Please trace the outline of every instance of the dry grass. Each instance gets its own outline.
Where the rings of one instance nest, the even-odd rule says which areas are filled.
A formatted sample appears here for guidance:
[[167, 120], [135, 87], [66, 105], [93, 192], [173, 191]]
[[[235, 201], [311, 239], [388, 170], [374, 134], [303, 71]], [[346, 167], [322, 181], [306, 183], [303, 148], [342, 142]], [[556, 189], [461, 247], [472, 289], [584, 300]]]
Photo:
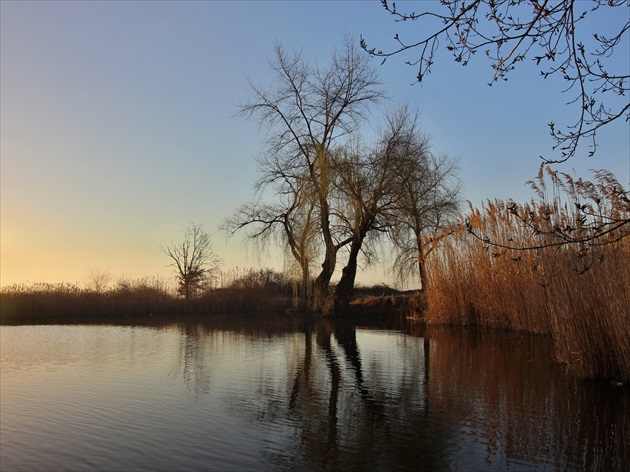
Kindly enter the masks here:
[[25, 323], [63, 321], [99, 321], [113, 317], [153, 315], [237, 313], [269, 312], [283, 309], [291, 305], [291, 286], [268, 271], [233, 271], [224, 275], [225, 287], [210, 289], [200, 296], [189, 300], [176, 296], [170, 285], [160, 278], [144, 278], [136, 280], [121, 279], [111, 288], [99, 291], [73, 284], [47, 284], [15, 285], [3, 288], [0, 292], [0, 322], [5, 323]]
[[[427, 262], [429, 279], [426, 295], [427, 309], [424, 320], [429, 324], [474, 325], [553, 335], [556, 358], [577, 376], [587, 378], [613, 378], [630, 382], [630, 237], [619, 231], [604, 232], [609, 226], [602, 226], [601, 222], [629, 220], [630, 205], [623, 187], [609, 174], [598, 174], [595, 184], [551, 173], [553, 198], [547, 197], [547, 188], [541, 172], [538, 183], [533, 185], [540, 199], [523, 206], [499, 200], [489, 201], [479, 210], [473, 208], [455, 224], [443, 229], [442, 237]], [[584, 239], [595, 231], [605, 234], [592, 242]], [[557, 244], [563, 238], [580, 240], [570, 244]], [[517, 248], [536, 248], [523, 251]], [[627, 224], [620, 231], [628, 231]]]

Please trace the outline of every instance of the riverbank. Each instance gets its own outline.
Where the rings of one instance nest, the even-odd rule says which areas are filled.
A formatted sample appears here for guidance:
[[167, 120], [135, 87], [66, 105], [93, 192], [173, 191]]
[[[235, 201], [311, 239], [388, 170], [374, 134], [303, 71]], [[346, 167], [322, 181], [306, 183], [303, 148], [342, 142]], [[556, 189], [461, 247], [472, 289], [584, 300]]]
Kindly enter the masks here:
[[[616, 311], [604, 303], [595, 304], [598, 294], [595, 283], [591, 281], [591, 292], [584, 293], [571, 304], [563, 298], [547, 300], [545, 308], [547, 313], [544, 323], [532, 324], [533, 328], [509, 322], [512, 313], [521, 318], [529, 316], [535, 300], [526, 300], [515, 309], [512, 302], [521, 298], [507, 299], [488, 313], [484, 312], [493, 300], [483, 292], [467, 292], [467, 304], [455, 292], [435, 291], [426, 294], [420, 291], [402, 292], [383, 286], [357, 288], [352, 298], [335, 304], [334, 311], [327, 315], [332, 318], [373, 319], [377, 318], [404, 319], [412, 321], [420, 326], [475, 326], [549, 336], [553, 341], [556, 362], [565, 366], [572, 376], [585, 379], [606, 379], [624, 383], [630, 383], [630, 347], [627, 342], [628, 312], [623, 310], [623, 302], [629, 295], [622, 293], [609, 297], [610, 303], [617, 303], [620, 309]], [[236, 314], [284, 314], [291, 317], [300, 317], [307, 315], [296, 309], [297, 303], [288, 290], [271, 287], [215, 289], [195, 299], [185, 300], [158, 288], [138, 285], [133, 290], [97, 292], [66, 284], [53, 285], [42, 284], [0, 291], [0, 325], [122, 323], [153, 318], [157, 323], [161, 317], [184, 316], [216, 316]], [[444, 317], [444, 300], [450, 300], [451, 311]], [[598, 273], [594, 269], [591, 275], [579, 279], [587, 282]], [[436, 305], [436, 297], [441, 294], [442, 304]], [[321, 317], [322, 313], [310, 313], [309, 317]], [[580, 300], [585, 303], [581, 306], [575, 305]], [[586, 297], [592, 301], [585, 305]]]
[[[212, 289], [200, 296], [187, 300], [172, 294], [162, 286], [149, 284], [141, 280], [131, 284], [124, 290], [116, 289], [101, 291], [90, 290], [71, 284], [39, 284], [9, 287], [0, 291], [0, 324], [26, 324], [46, 322], [53, 320], [60, 322], [91, 322], [124, 317], [174, 315], [202, 315], [242, 313], [288, 313], [294, 316], [302, 314], [298, 300], [292, 295], [292, 286], [242, 286]], [[352, 297], [340, 304], [334, 316], [346, 317], [350, 316], [361, 317], [379, 316], [390, 317], [402, 317], [423, 311], [418, 303], [420, 295], [415, 291], [399, 291], [383, 285], [368, 287], [358, 287]], [[322, 313], [313, 313], [319, 317]]]
[[54, 321], [63, 323], [68, 322], [78, 323], [99, 321], [122, 317], [200, 314], [241, 313], [255, 312], [264, 313], [283, 311], [292, 303], [290, 294], [286, 290], [246, 288], [215, 289], [193, 299], [185, 300], [157, 287], [138, 286], [126, 291], [115, 290], [98, 292], [69, 284], [39, 284], [34, 286], [14, 287], [0, 291], [0, 324], [28, 324]]

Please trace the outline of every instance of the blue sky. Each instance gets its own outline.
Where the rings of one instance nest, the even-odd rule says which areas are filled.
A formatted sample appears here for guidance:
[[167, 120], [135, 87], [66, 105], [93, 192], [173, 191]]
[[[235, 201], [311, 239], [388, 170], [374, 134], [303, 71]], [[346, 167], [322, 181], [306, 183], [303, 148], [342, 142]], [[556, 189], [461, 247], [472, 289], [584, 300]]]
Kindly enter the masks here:
[[[269, 62], [276, 40], [289, 49], [302, 50], [304, 57], [324, 63], [346, 34], [358, 39], [361, 34], [372, 44], [387, 50], [396, 31], [413, 38], [414, 24], [395, 24], [377, 1], [104, 2], [2, 1], [0, 5], [1, 268], [0, 285], [27, 282], [85, 282], [90, 269], [107, 270], [115, 277], [170, 276], [167, 258], [158, 247], [180, 239], [183, 229], [191, 222], [200, 223], [212, 234], [216, 252], [224, 259], [224, 270], [238, 267], [283, 266], [276, 251], [261, 255], [238, 238], [227, 240], [217, 227], [241, 204], [251, 199], [257, 171], [254, 159], [264, 142], [256, 124], [235, 117], [239, 104], [248, 100], [247, 78], [264, 85], [270, 83]], [[479, 56], [466, 68], [454, 63], [444, 50], [423, 85], [414, 84], [415, 71], [403, 63], [406, 58], [392, 58], [383, 66], [374, 61], [390, 96], [419, 110], [423, 129], [430, 135], [436, 151], [459, 158], [465, 198], [477, 205], [486, 198], [513, 198], [520, 202], [532, 197], [524, 182], [536, 174], [540, 155], [551, 155], [551, 143], [546, 122], [570, 123], [572, 119], [561, 81], [540, 78], [536, 69], [526, 64], [512, 74], [507, 82], [488, 88], [492, 73], [488, 62]], [[598, 154], [589, 160], [582, 154], [558, 168], [588, 178], [588, 169], [607, 168], [626, 186], [630, 180], [630, 130], [624, 121], [601, 131]], [[602, 25], [626, 20], [629, 8], [621, 8], [600, 19]], [[626, 73], [630, 67], [627, 43], [617, 56]], [[385, 268], [376, 268], [367, 281], [386, 278]], [[425, 2], [417, 2], [411, 9], [420, 10]]]

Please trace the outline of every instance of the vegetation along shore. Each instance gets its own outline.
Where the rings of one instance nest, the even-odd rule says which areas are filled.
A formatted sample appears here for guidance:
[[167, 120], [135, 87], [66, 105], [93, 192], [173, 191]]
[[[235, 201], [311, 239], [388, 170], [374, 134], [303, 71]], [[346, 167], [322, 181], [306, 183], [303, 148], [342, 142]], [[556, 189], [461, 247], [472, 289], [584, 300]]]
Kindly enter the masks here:
[[[358, 41], [347, 37], [327, 61], [308, 60], [302, 51], [291, 52], [277, 42], [271, 62], [268, 85], [249, 80], [249, 98], [239, 106], [237, 115], [254, 122], [266, 137], [256, 157], [258, 169], [254, 196], [225, 219], [219, 229], [229, 236], [241, 235], [258, 248], [272, 248], [284, 262], [283, 270], [248, 270], [223, 273], [210, 238], [200, 225], [190, 224], [182, 240], [160, 247], [175, 271], [176, 288], [162, 279], [120, 280], [114, 284], [95, 271], [89, 286], [37, 284], [4, 287], [0, 293], [2, 323], [84, 322], [133, 316], [283, 312], [290, 316], [402, 316], [427, 325], [480, 326], [552, 337], [556, 360], [577, 378], [630, 381], [630, 194], [611, 171], [598, 170], [586, 179], [558, 171], [557, 165], [579, 157], [585, 141], [591, 157], [597, 152], [597, 130], [630, 115], [628, 73], [608, 73], [606, 63], [629, 30], [629, 22], [611, 35], [590, 35], [590, 46], [575, 40], [575, 26], [587, 13], [574, 20], [572, 2], [563, 2], [553, 7], [532, 2], [534, 15], [529, 22], [506, 13], [511, 8], [525, 8], [517, 2], [474, 2], [460, 9], [454, 1], [443, 15], [406, 13], [382, 0], [383, 7], [399, 21], [420, 22], [430, 18], [445, 20], [435, 33], [406, 45], [395, 35], [400, 47], [383, 52], [363, 37]], [[429, 74], [440, 37], [456, 60], [464, 65], [482, 47], [494, 70], [492, 83], [503, 81], [527, 54], [545, 78], [560, 75], [579, 110], [574, 124], [566, 127], [549, 123], [555, 158], [543, 158], [538, 174], [529, 184], [535, 196], [528, 202], [495, 199], [465, 210], [457, 160], [435, 150], [428, 135], [420, 129], [420, 113], [405, 103], [392, 103], [371, 58], [382, 60], [416, 50], [417, 81]], [[377, 260], [389, 265], [401, 287], [415, 286], [418, 290], [404, 293], [385, 286], [357, 287], [357, 273]], [[499, 29], [491, 37], [477, 29], [479, 14]], [[624, 2], [595, 2], [590, 15], [606, 4], [625, 8]], [[599, 100], [605, 92], [614, 101], [606, 106]]]
[[100, 322], [130, 316], [283, 312], [293, 317], [306, 313], [317, 316], [404, 316], [416, 322], [432, 325], [476, 326], [525, 332], [553, 337], [556, 361], [565, 365], [570, 374], [585, 379], [611, 379], [625, 383], [630, 382], [630, 289], [630, 246], [625, 227], [617, 222], [630, 219], [629, 194], [613, 176], [605, 172], [596, 173], [594, 182], [577, 180], [542, 167], [538, 179], [530, 183], [538, 198], [526, 204], [498, 200], [488, 201], [481, 209], [473, 208], [425, 237], [422, 244], [428, 248], [426, 258], [426, 284], [421, 291], [401, 292], [385, 286], [355, 287], [349, 297], [338, 299], [334, 285], [319, 310], [309, 310], [303, 302], [301, 279], [271, 270], [236, 270], [221, 274], [221, 285], [197, 285], [193, 296], [186, 298], [181, 289], [183, 277], [179, 274], [180, 287], [175, 291], [167, 281], [158, 278], [134, 280], [122, 279], [109, 287], [95, 273], [90, 287], [68, 284], [39, 284], [5, 287], [0, 292], [0, 320], [4, 324], [71, 322]]

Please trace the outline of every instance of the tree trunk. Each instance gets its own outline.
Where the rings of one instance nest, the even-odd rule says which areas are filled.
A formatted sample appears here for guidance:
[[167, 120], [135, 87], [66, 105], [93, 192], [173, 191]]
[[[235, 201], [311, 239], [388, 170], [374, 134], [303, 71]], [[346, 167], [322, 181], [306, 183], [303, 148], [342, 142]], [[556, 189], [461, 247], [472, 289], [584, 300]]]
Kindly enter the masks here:
[[328, 293], [328, 290], [332, 276], [334, 271], [336, 260], [336, 255], [331, 256], [327, 251], [326, 256], [322, 265], [322, 270], [318, 276], [315, 281], [315, 289], [317, 297], [326, 297]]
[[337, 249], [331, 233], [329, 217], [330, 212], [327, 197], [327, 193], [320, 194], [320, 224], [326, 250], [325, 254], [325, 258], [322, 264], [322, 270], [316, 279], [315, 284], [315, 300], [316, 308], [321, 308], [324, 301], [328, 296], [330, 281], [335, 270]]
[[341, 278], [336, 288], [335, 294], [336, 298], [342, 300], [349, 297], [354, 289], [357, 267], [357, 261], [363, 238], [359, 240], [354, 240], [351, 246], [350, 253], [347, 264], [343, 269]]
[[421, 239], [418, 237], [416, 241], [417, 245], [418, 267], [419, 273], [419, 277], [422, 291], [426, 291], [427, 285], [427, 280], [425, 268], [425, 260], [423, 248]]
[[302, 293], [301, 294], [301, 298], [305, 301], [307, 301], [309, 297], [310, 272], [309, 271], [308, 263], [309, 262], [305, 261], [301, 263], [302, 274], [301, 289]]

